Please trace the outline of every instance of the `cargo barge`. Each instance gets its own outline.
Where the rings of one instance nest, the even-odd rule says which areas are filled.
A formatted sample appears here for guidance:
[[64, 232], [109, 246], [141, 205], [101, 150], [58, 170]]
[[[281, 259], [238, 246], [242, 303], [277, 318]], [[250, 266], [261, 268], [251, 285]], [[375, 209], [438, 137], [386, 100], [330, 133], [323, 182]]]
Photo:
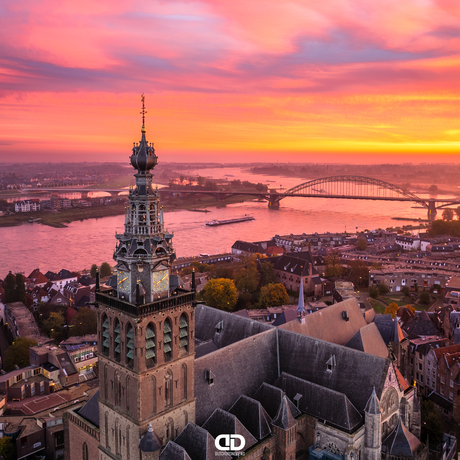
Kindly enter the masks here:
[[250, 216], [245, 216], [243, 217], [225, 220], [214, 220], [210, 222], [206, 222], [207, 227], [208, 226], [217, 226], [230, 224], [235, 223], [250, 221], [255, 220], [254, 217]]

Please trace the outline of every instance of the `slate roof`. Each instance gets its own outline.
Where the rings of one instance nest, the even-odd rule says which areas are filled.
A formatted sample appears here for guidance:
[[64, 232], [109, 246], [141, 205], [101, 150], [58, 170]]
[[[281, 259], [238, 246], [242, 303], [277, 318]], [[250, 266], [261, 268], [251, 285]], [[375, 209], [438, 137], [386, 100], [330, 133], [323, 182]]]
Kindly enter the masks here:
[[284, 395], [276, 417], [272, 421], [273, 425], [283, 429], [287, 430], [293, 426], [297, 423], [291, 411], [289, 403], [292, 405], [286, 396]]
[[185, 449], [174, 442], [173, 441], [169, 441], [165, 448], [161, 453], [159, 457], [160, 460], [191, 460]]
[[382, 413], [382, 409], [374, 388], [365, 408], [365, 413], [376, 415]]
[[98, 403], [99, 395], [99, 388], [96, 392], [78, 412], [78, 414], [87, 420], [95, 426], [99, 428], [99, 407]]
[[388, 357], [388, 350], [386, 345], [381, 336], [377, 327], [373, 322], [361, 328], [345, 345], [345, 346], [384, 358]]
[[153, 430], [151, 423], [150, 422], [148, 431], [142, 436], [139, 442], [139, 449], [143, 452], [155, 452], [162, 448], [162, 444], [160, 440]]
[[311, 274], [309, 269], [311, 261], [311, 256], [306, 259], [299, 258], [293, 255], [286, 255], [280, 257], [275, 261], [274, 265], [274, 269], [293, 274], [299, 276], [318, 275], [317, 270], [313, 267]]
[[240, 250], [241, 251], [256, 254], [254, 253], [259, 253], [263, 254], [265, 252], [263, 248], [260, 245], [248, 242], [238, 240], [232, 245], [232, 249]]
[[[276, 335], [278, 329], [270, 327], [270, 329], [257, 335], [251, 336], [227, 347], [201, 357], [195, 360], [195, 386], [196, 408], [196, 423], [202, 425], [217, 407], [228, 410], [240, 396], [244, 394], [249, 395], [255, 392], [264, 381], [271, 382], [275, 381], [278, 375], [277, 370], [277, 354]], [[213, 384], [208, 383], [207, 374], [210, 370], [214, 375]], [[240, 321], [250, 322], [236, 316], [228, 315]]]
[[287, 323], [288, 322], [295, 320], [298, 318], [296, 308], [292, 308], [292, 309], [285, 310], [280, 314], [278, 315], [276, 319], [272, 324], [274, 326], [280, 326]]
[[[359, 307], [357, 300], [355, 298], [351, 298], [339, 303], [329, 306], [329, 307], [305, 316], [304, 325], [297, 321], [292, 321], [280, 326], [280, 328], [298, 333], [306, 336], [313, 337], [330, 342], [344, 345], [363, 327], [367, 325]], [[343, 318], [342, 314], [343, 310], [347, 312], [348, 322]]]
[[191, 460], [207, 460], [224, 458], [232, 458], [227, 454], [226, 456], [224, 452], [220, 452], [218, 456], [214, 438], [204, 429], [192, 423], [188, 423], [187, 425], [177, 437], [174, 442], [185, 450], [189, 456]]
[[421, 445], [420, 441], [404, 427], [400, 417], [395, 428], [385, 440], [383, 441], [382, 446], [386, 446], [387, 451], [389, 456], [409, 457], [413, 457]]
[[[389, 360], [328, 342], [322, 341], [312, 337], [298, 335], [278, 328], [278, 333], [280, 371], [300, 378], [347, 395], [353, 405], [362, 413], [371, 394], [374, 385], [379, 398], [383, 389], [384, 380], [389, 366]], [[327, 363], [330, 362], [333, 357], [330, 371]], [[315, 316], [315, 312], [308, 317]]]
[[261, 440], [272, 433], [270, 426], [271, 420], [268, 414], [260, 402], [243, 394], [238, 399], [229, 410], [229, 412], [235, 415], [245, 426], [249, 431], [257, 440]]
[[407, 333], [409, 338], [414, 338], [424, 336], [438, 335], [439, 331], [433, 323], [425, 311], [418, 316], [408, 319], [406, 323], [401, 328]]
[[291, 400], [298, 394], [302, 396], [299, 402], [299, 407], [301, 411], [307, 413], [336, 427], [351, 433], [363, 422], [363, 418], [356, 408], [344, 394], [325, 387], [299, 378], [283, 372], [275, 384], [283, 389]]
[[[273, 419], [277, 416], [278, 412], [283, 400], [285, 393], [282, 389], [277, 386], [272, 385], [264, 382], [259, 388], [252, 398], [259, 401], [267, 412], [269, 416]], [[289, 404], [294, 417], [300, 416], [300, 411], [296, 408], [290, 400]]]
[[206, 430], [215, 438], [222, 434], [237, 434], [242, 436], [245, 440], [245, 450], [247, 450], [258, 442], [257, 440], [248, 430], [235, 415], [219, 408], [218, 407], [201, 427]]
[[395, 342], [399, 343], [404, 339], [404, 335], [397, 319], [393, 319], [389, 313], [385, 315], [378, 315], [374, 317], [374, 322], [378, 329], [382, 338], [387, 345], [391, 342]]

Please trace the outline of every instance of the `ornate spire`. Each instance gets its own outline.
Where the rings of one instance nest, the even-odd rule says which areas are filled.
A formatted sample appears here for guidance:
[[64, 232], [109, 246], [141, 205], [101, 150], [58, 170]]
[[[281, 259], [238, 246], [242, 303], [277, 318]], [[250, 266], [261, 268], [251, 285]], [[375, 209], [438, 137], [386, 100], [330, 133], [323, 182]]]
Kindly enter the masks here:
[[301, 275], [300, 279], [300, 283], [299, 296], [298, 305], [296, 311], [298, 315], [299, 316], [300, 316], [304, 315], [305, 311], [304, 304], [304, 295], [303, 282], [303, 278]]
[[142, 111], [139, 113], [142, 114], [142, 122], [143, 120], [142, 127], [142, 133], [144, 134], [146, 133], [145, 124], [145, 115], [147, 112], [145, 109], [145, 98], [144, 94], [141, 95], [142, 107]]

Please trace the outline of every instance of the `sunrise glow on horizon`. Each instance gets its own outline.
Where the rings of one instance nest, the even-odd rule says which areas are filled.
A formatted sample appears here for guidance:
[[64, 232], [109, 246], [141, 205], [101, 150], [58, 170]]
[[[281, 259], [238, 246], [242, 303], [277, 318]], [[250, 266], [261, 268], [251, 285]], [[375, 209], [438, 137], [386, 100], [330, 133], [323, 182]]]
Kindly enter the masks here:
[[154, 142], [161, 161], [254, 162], [258, 161], [339, 162], [460, 162], [460, 3], [456, 0], [326, 0], [322, 2], [299, 0], [276, 2], [271, 0], [227, 1], [222, 0], [133, 2], [129, 1], [109, 1], [4, 0], [0, 8], [0, 162], [29, 161], [125, 161], [133, 142], [140, 140], [140, 94], [145, 93], [147, 110], [146, 124], [148, 141]]

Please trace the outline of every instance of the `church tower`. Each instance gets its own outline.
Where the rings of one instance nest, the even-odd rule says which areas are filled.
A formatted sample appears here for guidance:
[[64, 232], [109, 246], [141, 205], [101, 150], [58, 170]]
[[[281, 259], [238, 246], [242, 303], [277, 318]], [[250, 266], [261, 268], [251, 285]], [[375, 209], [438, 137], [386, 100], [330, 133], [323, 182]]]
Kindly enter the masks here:
[[129, 191], [129, 206], [126, 211], [124, 234], [116, 236], [117, 242], [114, 254], [117, 270], [117, 287], [109, 292], [96, 292], [96, 304], [98, 315], [98, 339], [100, 386], [99, 412], [100, 430], [99, 460], [113, 459], [134, 460], [157, 458], [161, 447], [174, 438], [187, 424], [195, 421], [194, 375], [194, 327], [195, 293], [180, 289], [171, 273], [171, 264], [175, 257], [172, 242], [173, 235], [165, 231], [158, 190], [152, 188], [152, 170], [157, 163], [154, 147], [146, 141], [144, 96], [142, 96], [142, 120], [141, 141], [132, 147], [131, 164], [138, 171], [134, 174], [137, 184]]

